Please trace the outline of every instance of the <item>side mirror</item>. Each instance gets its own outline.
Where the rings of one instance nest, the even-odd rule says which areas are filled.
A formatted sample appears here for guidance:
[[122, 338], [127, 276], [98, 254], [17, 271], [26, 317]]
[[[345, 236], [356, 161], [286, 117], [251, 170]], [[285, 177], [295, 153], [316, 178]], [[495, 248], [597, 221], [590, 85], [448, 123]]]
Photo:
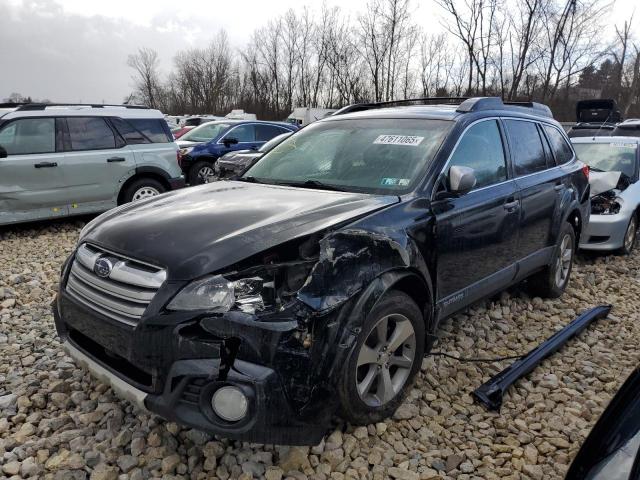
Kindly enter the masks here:
[[474, 170], [472, 168], [463, 166], [452, 166], [449, 170], [449, 188], [450, 192], [459, 195], [464, 195], [473, 189], [477, 182]]
[[0, 159], [3, 158], [7, 158], [8, 156], [8, 154], [6, 150], [1, 146], [0, 147]]
[[236, 138], [230, 137], [226, 137], [228, 138], [224, 138], [223, 141], [224, 145], [228, 147], [229, 146], [234, 144], [238, 144], [238, 140]]

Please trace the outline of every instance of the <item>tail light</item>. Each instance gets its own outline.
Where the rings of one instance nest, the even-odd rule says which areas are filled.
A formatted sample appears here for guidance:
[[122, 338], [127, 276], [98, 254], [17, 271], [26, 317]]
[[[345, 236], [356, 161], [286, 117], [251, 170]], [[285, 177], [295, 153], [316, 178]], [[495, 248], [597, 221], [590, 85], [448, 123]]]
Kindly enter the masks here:
[[587, 180], [589, 180], [589, 175], [590, 171], [589, 166], [585, 164], [582, 168], [582, 171]]
[[176, 152], [176, 159], [178, 164], [182, 169], [182, 155], [180, 150], [179, 148]]

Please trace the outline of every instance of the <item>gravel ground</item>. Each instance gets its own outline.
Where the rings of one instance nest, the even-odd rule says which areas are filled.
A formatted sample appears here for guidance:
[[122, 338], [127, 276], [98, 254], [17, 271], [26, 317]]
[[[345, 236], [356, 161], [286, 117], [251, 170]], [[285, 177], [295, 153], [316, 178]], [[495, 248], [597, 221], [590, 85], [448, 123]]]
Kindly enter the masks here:
[[614, 311], [610, 317], [595, 324], [515, 386], [506, 397], [501, 414], [489, 413], [471, 402], [470, 392], [507, 363], [469, 364], [442, 357], [426, 358], [415, 387], [392, 420], [367, 427], [336, 430], [314, 448], [252, 445], [215, 438], [135, 411], [129, 403], [117, 399], [108, 388], [75, 367], [59, 346], [49, 306], [57, 286], [60, 264], [73, 248], [82, 222], [62, 222], [0, 229], [0, 470], [7, 478], [94, 479], [190, 478], [343, 479], [524, 479], [562, 478], [579, 446], [612, 396], [637, 363], [636, 353], [640, 330], [637, 318], [640, 293], [640, 254], [631, 257], [599, 256], [582, 257], [576, 266], [568, 292], [559, 300], [532, 299], [516, 288], [491, 302], [482, 303], [444, 323], [436, 349], [465, 357], [514, 355], [527, 352], [588, 307], [601, 303], [613, 303]]

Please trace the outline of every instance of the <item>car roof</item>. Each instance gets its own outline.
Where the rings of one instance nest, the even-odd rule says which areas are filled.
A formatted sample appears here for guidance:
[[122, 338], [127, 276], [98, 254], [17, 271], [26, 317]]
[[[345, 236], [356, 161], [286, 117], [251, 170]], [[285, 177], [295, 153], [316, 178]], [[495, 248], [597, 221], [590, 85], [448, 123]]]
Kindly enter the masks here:
[[164, 119], [164, 114], [158, 110], [137, 106], [115, 106], [106, 105], [102, 106], [86, 105], [43, 105], [26, 105], [18, 108], [2, 117], [3, 121], [16, 118], [35, 117], [49, 117], [80, 116], [96, 116], [130, 118], [141, 119]]
[[213, 124], [227, 124], [231, 125], [248, 124], [258, 124], [273, 125], [287, 127], [291, 130], [296, 127], [286, 122], [273, 121], [251, 120], [230, 120], [220, 119], [222, 120], [217, 120], [203, 123], [198, 126], [208, 125]]
[[636, 137], [618, 136], [589, 136], [585, 137], [576, 137], [570, 138], [572, 143], [600, 143], [604, 144], [611, 143], [629, 143], [640, 144], [640, 138]]
[[325, 118], [319, 121], [334, 121], [340, 119], [384, 118], [400, 118], [431, 119], [455, 121], [462, 119], [474, 119], [491, 116], [522, 118], [529, 119], [557, 124], [549, 108], [545, 105], [534, 102], [517, 102], [505, 101], [498, 97], [432, 97], [426, 98], [410, 99], [349, 105], [339, 110], [329, 117]]

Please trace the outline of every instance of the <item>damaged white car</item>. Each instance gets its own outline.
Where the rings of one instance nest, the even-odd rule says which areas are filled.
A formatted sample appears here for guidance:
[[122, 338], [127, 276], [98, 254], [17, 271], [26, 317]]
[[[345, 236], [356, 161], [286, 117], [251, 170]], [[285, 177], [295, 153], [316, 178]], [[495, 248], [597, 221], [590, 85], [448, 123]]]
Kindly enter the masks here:
[[591, 214], [588, 227], [581, 237], [580, 248], [587, 250], [616, 251], [623, 254], [629, 254], [634, 247], [639, 221], [640, 190], [639, 173], [639, 148], [640, 138], [628, 137], [580, 137], [571, 139], [579, 159], [590, 167], [591, 207]]

